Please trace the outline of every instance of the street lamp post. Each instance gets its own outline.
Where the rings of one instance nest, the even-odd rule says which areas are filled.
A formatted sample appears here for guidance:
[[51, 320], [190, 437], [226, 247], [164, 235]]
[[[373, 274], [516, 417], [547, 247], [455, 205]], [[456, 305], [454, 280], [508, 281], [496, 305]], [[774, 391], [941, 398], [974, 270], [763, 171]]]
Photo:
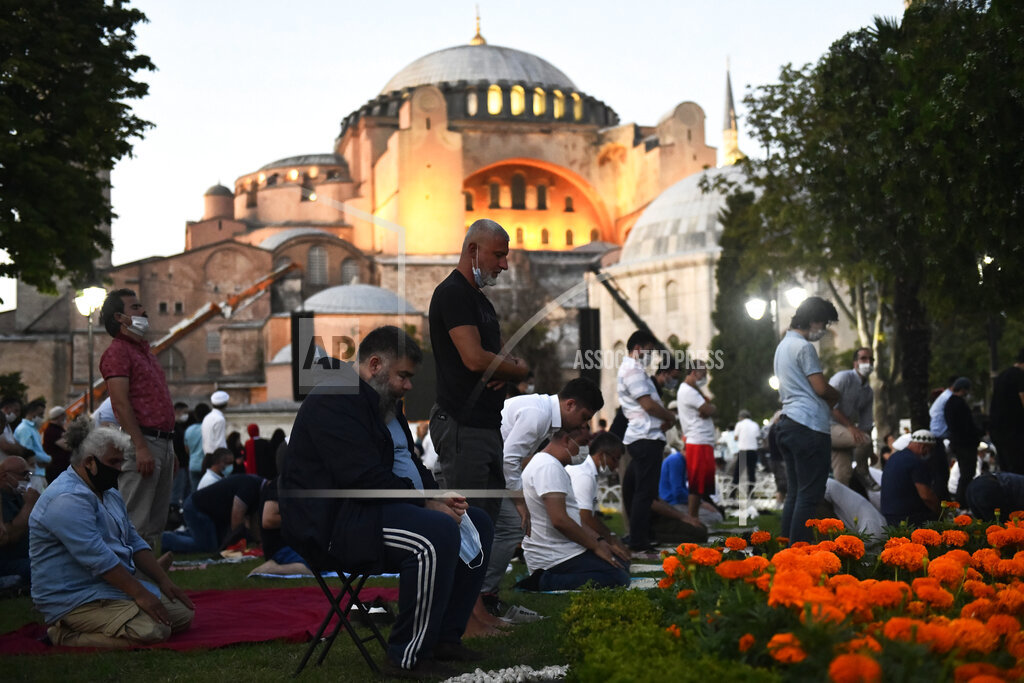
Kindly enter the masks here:
[[88, 287], [78, 293], [75, 299], [76, 309], [88, 320], [88, 376], [87, 399], [88, 409], [91, 415], [94, 409], [93, 387], [94, 383], [94, 355], [93, 314], [102, 304], [107, 293], [100, 287]]

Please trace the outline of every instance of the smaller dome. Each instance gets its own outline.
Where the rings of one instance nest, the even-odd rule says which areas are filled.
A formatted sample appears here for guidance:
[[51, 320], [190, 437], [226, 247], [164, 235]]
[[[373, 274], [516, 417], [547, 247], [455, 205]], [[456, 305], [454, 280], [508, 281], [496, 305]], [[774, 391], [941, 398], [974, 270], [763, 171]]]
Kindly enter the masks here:
[[410, 314], [420, 314], [409, 302], [390, 291], [376, 286], [364, 284], [351, 284], [328, 288], [306, 299], [303, 305], [305, 310], [317, 313], [352, 314], [389, 314], [393, 315]]
[[277, 160], [262, 166], [258, 171], [265, 171], [280, 168], [296, 166], [339, 166], [344, 167], [347, 171], [347, 163], [344, 158], [336, 154], [310, 154], [289, 157]]
[[204, 196], [214, 196], [233, 197], [234, 195], [230, 189], [220, 184], [213, 185], [204, 194]]
[[291, 349], [292, 349], [290, 342], [283, 347], [275, 354], [269, 364], [274, 364], [291, 363], [292, 357]]

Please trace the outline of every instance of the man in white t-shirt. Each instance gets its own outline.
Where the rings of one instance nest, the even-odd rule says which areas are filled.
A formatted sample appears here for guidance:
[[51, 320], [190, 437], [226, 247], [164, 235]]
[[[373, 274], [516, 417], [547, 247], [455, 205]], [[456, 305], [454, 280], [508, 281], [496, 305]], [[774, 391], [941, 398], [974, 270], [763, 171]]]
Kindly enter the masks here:
[[647, 370], [653, 351], [658, 348], [658, 341], [648, 330], [637, 330], [627, 340], [628, 357], [623, 360], [617, 375], [617, 390], [619, 402], [628, 425], [622, 440], [629, 452], [630, 460], [627, 470], [632, 487], [631, 504], [628, 511], [630, 534], [628, 546], [634, 551], [645, 552], [654, 549], [650, 536], [651, 503], [657, 497], [661, 463], [666, 439], [664, 432], [675, 423], [675, 415], [664, 406], [658, 391]]
[[529, 570], [535, 575], [539, 590], [573, 590], [589, 582], [598, 587], [624, 586], [629, 584], [628, 559], [617, 554], [614, 546], [592, 529], [581, 524], [579, 507], [575, 497], [570, 476], [564, 468], [575, 459], [580, 460], [579, 445], [571, 433], [561, 430], [553, 434], [547, 446], [532, 458], [522, 473], [523, 494], [531, 515], [531, 534], [523, 540], [524, 556]]
[[751, 418], [749, 410], [742, 409], [738, 413], [739, 420], [734, 428], [734, 437], [738, 450], [737, 465], [733, 477], [734, 484], [738, 486], [741, 478], [741, 470], [745, 473], [747, 482], [746, 497], [749, 498], [755, 482], [758, 459], [758, 438], [760, 434], [760, 427]]
[[211, 455], [219, 448], [226, 448], [226, 419], [222, 409], [229, 403], [229, 393], [218, 389], [211, 396], [212, 409], [203, 419], [201, 429], [204, 454]]
[[707, 370], [703, 361], [693, 359], [689, 372], [678, 390], [677, 399], [677, 407], [681, 428], [686, 440], [685, 457], [687, 465], [687, 477], [689, 492], [687, 503], [690, 516], [696, 518], [699, 513], [701, 501], [715, 492], [715, 462], [714, 458], [715, 428], [711, 417], [715, 412], [716, 408], [706, 397], [700, 389], [707, 384]]
[[605, 476], [617, 470], [625, 449], [619, 437], [608, 432], [603, 432], [593, 437], [589, 443], [589, 454], [582, 464], [570, 465], [565, 468], [571, 479], [574, 495], [579, 509], [581, 525], [589, 528], [608, 540], [617, 556], [627, 560], [631, 557], [631, 553], [619, 537], [607, 527], [598, 515], [598, 475]]
[[200, 490], [223, 479], [225, 470], [234, 463], [234, 456], [230, 449], [224, 448], [217, 448], [209, 458], [210, 464], [201, 478], [196, 490]]

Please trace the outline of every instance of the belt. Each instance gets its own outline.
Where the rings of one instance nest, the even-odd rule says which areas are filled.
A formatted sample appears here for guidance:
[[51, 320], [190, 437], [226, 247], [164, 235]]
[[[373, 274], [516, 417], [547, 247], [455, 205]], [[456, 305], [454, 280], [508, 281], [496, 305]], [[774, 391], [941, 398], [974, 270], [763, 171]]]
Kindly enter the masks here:
[[163, 431], [155, 428], [140, 426], [140, 430], [144, 435], [162, 439], [171, 440], [174, 435], [173, 431]]

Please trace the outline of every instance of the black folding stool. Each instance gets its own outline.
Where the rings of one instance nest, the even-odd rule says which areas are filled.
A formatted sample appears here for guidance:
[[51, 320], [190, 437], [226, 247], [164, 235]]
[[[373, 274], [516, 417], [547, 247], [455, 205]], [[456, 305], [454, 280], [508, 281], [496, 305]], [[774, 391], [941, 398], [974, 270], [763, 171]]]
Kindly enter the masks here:
[[[317, 667], [322, 664], [342, 627], [346, 630], [374, 673], [380, 675], [381, 671], [364, 644], [375, 639], [386, 652], [386, 642], [372, 618], [366, 606], [359, 599], [359, 593], [369, 575], [353, 573], [347, 575], [338, 569], [338, 576], [342, 586], [335, 595], [321, 574], [322, 570], [318, 565], [310, 564], [314, 577], [330, 604], [329, 610], [313, 638], [293, 676], [298, 676], [305, 667], [316, 648], [322, 641], [324, 645], [316, 662]], [[353, 607], [360, 611], [371, 632], [367, 635], [359, 636], [350, 620], [350, 613]], [[334, 617], [338, 619], [328, 636], [324, 637], [325, 631]], [[340, 606], [347, 595], [348, 601], [344, 607]]]

